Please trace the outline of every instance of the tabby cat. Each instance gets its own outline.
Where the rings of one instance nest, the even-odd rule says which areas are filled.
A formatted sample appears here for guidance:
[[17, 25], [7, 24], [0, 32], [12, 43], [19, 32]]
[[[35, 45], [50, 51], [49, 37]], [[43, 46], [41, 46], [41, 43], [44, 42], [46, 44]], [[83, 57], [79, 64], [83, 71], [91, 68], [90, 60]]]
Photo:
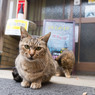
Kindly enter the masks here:
[[73, 70], [74, 65], [75, 61], [75, 57], [73, 51], [66, 50], [61, 53], [63, 54], [61, 54], [55, 59], [58, 63], [60, 65], [59, 70], [60, 71], [56, 74], [57, 76], [64, 75], [68, 78], [72, 77], [70, 76]]
[[50, 79], [55, 73], [55, 63], [56, 63], [54, 59], [52, 57], [50, 53], [48, 48], [47, 47], [47, 43], [49, 38], [51, 34], [52, 33], [48, 33], [47, 35], [40, 37], [35, 38], [31, 37], [25, 29], [26, 28], [21, 27], [20, 29], [21, 33], [21, 40], [19, 44], [19, 54], [16, 59], [15, 62], [15, 66], [19, 74], [23, 80], [21, 83], [21, 86], [25, 87], [29, 87], [34, 89], [41, 88], [43, 82], [48, 82]]

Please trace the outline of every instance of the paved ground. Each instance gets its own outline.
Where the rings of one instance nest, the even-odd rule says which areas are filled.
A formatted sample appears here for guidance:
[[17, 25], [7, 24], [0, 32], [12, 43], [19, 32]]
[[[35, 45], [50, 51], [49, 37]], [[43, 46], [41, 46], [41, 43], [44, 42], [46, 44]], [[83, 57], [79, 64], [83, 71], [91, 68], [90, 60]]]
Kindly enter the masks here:
[[69, 78], [59, 77], [54, 77], [56, 76], [52, 77], [52, 78], [50, 82], [51, 83], [45, 84], [44, 84], [42, 88], [37, 90], [35, 90], [28, 88], [22, 88], [20, 85], [20, 83], [15, 83], [17, 82], [13, 81], [11, 73], [11, 71], [5, 70], [0, 70], [0, 95], [82, 95], [83, 92], [87, 92], [88, 94], [86, 95], [95, 95], [95, 77], [93, 76], [72, 76], [72, 78], [67, 79]]

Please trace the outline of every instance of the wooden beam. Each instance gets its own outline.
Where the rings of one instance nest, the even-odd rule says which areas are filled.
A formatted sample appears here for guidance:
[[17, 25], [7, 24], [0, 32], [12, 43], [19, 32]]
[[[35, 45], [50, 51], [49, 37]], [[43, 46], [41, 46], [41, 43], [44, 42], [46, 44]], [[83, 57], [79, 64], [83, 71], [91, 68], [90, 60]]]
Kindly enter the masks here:
[[80, 62], [78, 65], [76, 62], [75, 67], [75, 71], [79, 71], [88, 72], [95, 72], [95, 62]]
[[[95, 18], [81, 18], [81, 24], [82, 23], [95, 23]], [[78, 18], [73, 18], [73, 20], [77, 23], [79, 23], [80, 21], [80, 19]]]
[[72, 20], [73, 18], [73, 5], [74, 1], [72, 0], [70, 0], [70, 15], [69, 19]]
[[3, 43], [3, 38], [5, 26], [6, 16], [7, 8], [7, 4], [8, 0], [0, 0], [0, 51], [2, 51]]

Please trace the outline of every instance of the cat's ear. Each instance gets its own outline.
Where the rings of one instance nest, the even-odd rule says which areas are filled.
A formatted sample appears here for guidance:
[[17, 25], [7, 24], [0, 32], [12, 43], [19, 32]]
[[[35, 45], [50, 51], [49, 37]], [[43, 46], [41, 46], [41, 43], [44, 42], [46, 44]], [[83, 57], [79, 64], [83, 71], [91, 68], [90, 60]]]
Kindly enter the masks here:
[[51, 32], [50, 32], [44, 36], [41, 37], [41, 40], [45, 41], [47, 43], [51, 34]]
[[21, 26], [20, 29], [21, 35], [21, 39], [28, 37], [31, 37], [28, 33], [25, 28]]

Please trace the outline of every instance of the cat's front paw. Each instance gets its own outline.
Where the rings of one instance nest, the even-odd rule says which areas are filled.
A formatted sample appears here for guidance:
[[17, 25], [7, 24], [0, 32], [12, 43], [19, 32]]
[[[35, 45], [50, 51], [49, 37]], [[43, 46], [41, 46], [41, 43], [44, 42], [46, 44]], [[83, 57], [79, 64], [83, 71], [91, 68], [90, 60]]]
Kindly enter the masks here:
[[21, 86], [27, 88], [25, 87], [30, 87], [30, 83], [26, 81], [22, 81], [21, 84]]
[[71, 76], [70, 75], [66, 75], [65, 74], [66, 78], [71, 78]]
[[30, 87], [30, 88], [34, 89], [38, 89], [41, 88], [41, 83], [39, 83], [33, 82]]
[[55, 76], [59, 76], [58, 77], [62, 75], [58, 73], [56, 73]]
[[67, 69], [68, 70], [64, 70], [64, 71], [66, 78], [70, 78], [71, 76], [69, 70]]

